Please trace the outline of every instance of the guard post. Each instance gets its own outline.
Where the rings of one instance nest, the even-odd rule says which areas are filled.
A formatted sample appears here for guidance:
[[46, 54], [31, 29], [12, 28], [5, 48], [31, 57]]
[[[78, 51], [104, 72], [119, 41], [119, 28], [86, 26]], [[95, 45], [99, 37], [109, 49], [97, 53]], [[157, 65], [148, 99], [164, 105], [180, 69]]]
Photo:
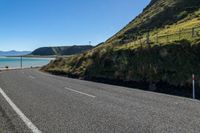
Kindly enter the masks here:
[[192, 78], [192, 83], [193, 85], [192, 84], [193, 88], [193, 99], [195, 99], [195, 75], [193, 73]]

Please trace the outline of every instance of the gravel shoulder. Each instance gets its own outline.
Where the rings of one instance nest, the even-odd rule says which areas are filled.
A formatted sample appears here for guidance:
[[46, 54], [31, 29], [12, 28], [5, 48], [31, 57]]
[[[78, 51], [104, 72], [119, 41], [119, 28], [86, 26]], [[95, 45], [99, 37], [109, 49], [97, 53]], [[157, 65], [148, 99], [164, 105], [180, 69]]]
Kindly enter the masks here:
[[6, 113], [0, 105], [0, 133], [15, 133], [18, 131], [15, 131], [15, 127], [12, 123], [10, 119]]

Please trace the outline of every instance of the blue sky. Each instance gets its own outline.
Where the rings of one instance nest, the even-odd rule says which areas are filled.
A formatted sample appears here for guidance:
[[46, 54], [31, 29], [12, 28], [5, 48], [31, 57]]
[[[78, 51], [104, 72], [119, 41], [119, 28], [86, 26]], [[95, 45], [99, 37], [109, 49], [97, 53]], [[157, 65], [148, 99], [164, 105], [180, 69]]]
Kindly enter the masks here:
[[0, 50], [33, 50], [39, 47], [48, 46], [78, 45], [83, 45], [88, 44], [91, 40], [93, 45], [95, 45], [106, 40], [110, 37], [117, 32], [127, 24], [142, 11], [145, 6], [151, 1], [149, 0], [142, 0], [138, 1], [134, 0], [0, 0]]

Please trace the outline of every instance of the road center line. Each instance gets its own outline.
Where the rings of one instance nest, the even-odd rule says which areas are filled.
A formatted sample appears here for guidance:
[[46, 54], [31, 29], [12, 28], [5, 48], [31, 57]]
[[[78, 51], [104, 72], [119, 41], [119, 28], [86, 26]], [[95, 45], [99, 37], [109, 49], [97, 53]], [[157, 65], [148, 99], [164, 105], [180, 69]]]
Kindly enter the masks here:
[[43, 133], [28, 119], [22, 112], [12, 101], [0, 87], [0, 92], [5, 99], [13, 109], [23, 121], [27, 126], [33, 133]]
[[30, 75], [29, 78], [34, 79], [36, 78]]
[[84, 95], [94, 98], [96, 98], [96, 96], [85, 93], [72, 89], [65, 87], [65, 89], [71, 91]]

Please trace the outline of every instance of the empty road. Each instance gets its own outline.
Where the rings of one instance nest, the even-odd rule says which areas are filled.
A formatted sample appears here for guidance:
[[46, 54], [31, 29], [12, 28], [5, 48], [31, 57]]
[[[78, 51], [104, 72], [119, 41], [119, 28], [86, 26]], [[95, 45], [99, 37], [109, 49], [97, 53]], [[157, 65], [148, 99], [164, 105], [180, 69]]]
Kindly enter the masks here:
[[200, 102], [195, 100], [150, 92], [147, 92], [135, 89], [85, 81], [50, 75], [34, 69], [28, 69], [26, 70], [16, 70], [0, 72], [0, 132], [14, 132], [55, 133], [170, 133], [199, 133], [200, 129]]

